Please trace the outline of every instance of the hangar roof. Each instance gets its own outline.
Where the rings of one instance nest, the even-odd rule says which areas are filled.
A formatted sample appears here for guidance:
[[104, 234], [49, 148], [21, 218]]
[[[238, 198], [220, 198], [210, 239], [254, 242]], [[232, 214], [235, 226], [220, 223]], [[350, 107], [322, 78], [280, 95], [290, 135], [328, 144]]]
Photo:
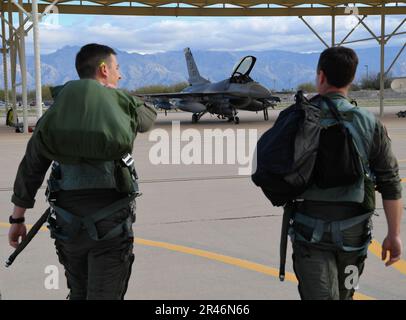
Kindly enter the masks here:
[[[169, 0], [146, 0], [134, 1], [112, 0], [92, 0], [88, 1], [68, 0], [61, 0], [57, 2], [58, 13], [71, 14], [131, 15], [166, 16], [320, 16], [345, 15], [350, 13], [352, 9], [348, 7], [348, 1], [340, 1], [324, 0], [320, 1], [310, 0], [290, 0], [286, 1], [276, 0], [186, 0], [179, 1]], [[388, 15], [401, 14], [406, 14], [406, 1], [396, 1], [358, 0], [350, 3], [350, 6], [356, 6], [359, 15], [379, 15], [384, 14]], [[51, 4], [54, 0], [39, 0], [39, 11], [43, 11], [47, 5]], [[23, 0], [23, 6], [27, 11], [31, 11], [31, 0]], [[7, 1], [2, 1], [2, 10], [7, 11]], [[13, 11], [17, 11], [15, 5]]]

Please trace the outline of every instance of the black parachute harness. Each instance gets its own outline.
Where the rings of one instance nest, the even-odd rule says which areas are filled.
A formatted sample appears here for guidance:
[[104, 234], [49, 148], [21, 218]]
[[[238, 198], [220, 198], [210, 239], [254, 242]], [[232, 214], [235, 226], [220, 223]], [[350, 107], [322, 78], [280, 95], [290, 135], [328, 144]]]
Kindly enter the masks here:
[[[325, 233], [330, 233], [332, 237], [333, 243], [337, 248], [347, 252], [352, 252], [359, 251], [359, 255], [365, 255], [368, 249], [368, 247], [372, 239], [370, 231], [369, 230], [367, 240], [360, 246], [348, 246], [344, 244], [343, 236], [342, 232], [369, 219], [372, 216], [373, 212], [369, 212], [364, 214], [347, 219], [338, 221], [326, 221], [308, 216], [299, 212], [295, 212], [290, 221], [289, 234], [294, 242], [296, 240], [313, 244], [322, 242], [322, 238]], [[303, 235], [296, 231], [292, 226], [294, 222], [301, 224], [312, 229], [312, 234], [310, 240], [306, 239]]]
[[[346, 252], [358, 252], [360, 256], [366, 255], [370, 243], [372, 239], [371, 229], [369, 230], [365, 241], [361, 246], [350, 246], [344, 244], [343, 232], [348, 229], [362, 223], [371, 218], [374, 213], [374, 209], [370, 208], [364, 212], [347, 219], [336, 221], [327, 221], [315, 218], [301, 211], [301, 206], [305, 201], [301, 199], [292, 199], [285, 204], [281, 230], [280, 251], [280, 258], [279, 277], [280, 281], [284, 281], [288, 236], [288, 234], [293, 242], [297, 241], [309, 244], [323, 244], [322, 238], [326, 234], [330, 234], [332, 243], [328, 246]], [[372, 179], [368, 169], [369, 165], [367, 160], [360, 156], [360, 153], [355, 144], [353, 152], [349, 158], [354, 158], [358, 155], [361, 161], [359, 171], [359, 175], [363, 174], [365, 179]], [[339, 123], [343, 121], [342, 117], [329, 99], [325, 99], [330, 111], [337, 121]], [[310, 240], [293, 227], [295, 223], [306, 227], [311, 230]], [[330, 178], [330, 181], [337, 180], [337, 177]], [[358, 105], [354, 99], [351, 104]], [[327, 187], [335, 187], [335, 185], [324, 186]], [[346, 182], [341, 185], [347, 185], [350, 183]], [[345, 170], [338, 170], [342, 172]]]
[[[119, 162], [122, 167], [129, 172], [132, 180], [132, 187], [127, 196], [105, 207], [93, 214], [85, 217], [79, 217], [56, 205], [57, 194], [60, 190], [58, 181], [61, 177], [60, 167], [58, 163], [54, 162], [52, 166], [52, 171], [48, 183], [46, 194], [47, 200], [50, 206], [50, 209], [47, 221], [51, 233], [51, 237], [62, 240], [67, 241], [74, 239], [81, 229], [85, 229], [88, 233], [91, 239], [97, 241], [109, 240], [119, 235], [124, 231], [129, 232], [133, 221], [131, 215], [121, 223], [116, 226], [105, 235], [103, 237], [99, 237], [96, 227], [96, 223], [107, 218], [128, 205], [136, 198], [142, 194], [139, 191], [137, 182], [138, 178], [134, 165], [134, 160], [130, 154], [126, 154]], [[60, 217], [67, 224], [62, 228], [57, 225], [56, 216]]]
[[[367, 251], [372, 239], [371, 229], [368, 230], [367, 238], [361, 246], [349, 246], [344, 244], [343, 231], [344, 231], [369, 219], [370, 219], [374, 212], [368, 212], [348, 219], [336, 221], [327, 221], [311, 217], [310, 216], [297, 211], [297, 204], [301, 202], [293, 201], [285, 205], [283, 217], [280, 246], [280, 258], [279, 277], [280, 281], [284, 281], [285, 277], [285, 269], [288, 234], [291, 238], [292, 242], [298, 241], [310, 244], [321, 244], [323, 235], [330, 232], [332, 238], [332, 242], [331, 246], [337, 249], [347, 252], [358, 252], [360, 256], [366, 255]], [[310, 239], [308, 239], [294, 228], [293, 223], [298, 223], [312, 229], [312, 233]]]

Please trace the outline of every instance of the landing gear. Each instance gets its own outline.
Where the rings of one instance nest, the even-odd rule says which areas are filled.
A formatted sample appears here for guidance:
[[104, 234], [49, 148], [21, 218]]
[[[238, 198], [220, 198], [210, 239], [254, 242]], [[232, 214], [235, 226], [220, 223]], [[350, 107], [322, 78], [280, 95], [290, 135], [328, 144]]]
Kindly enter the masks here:
[[227, 122], [231, 123], [232, 122], [236, 123], [234, 124], [239, 124], [240, 120], [238, 116], [231, 116], [233, 117], [229, 117]]
[[207, 111], [203, 111], [205, 112], [196, 113], [195, 112], [192, 116], [192, 123], [197, 123], [200, 119]]
[[197, 123], [199, 119], [197, 114], [193, 114], [192, 117], [192, 123]]
[[406, 117], [406, 111], [399, 111], [397, 114], [397, 115], [400, 119], [401, 117], [404, 118]]
[[270, 120], [269, 119], [268, 109], [266, 107], [264, 110], [263, 108], [264, 120], [266, 121]]
[[232, 112], [232, 117], [231, 115], [228, 119], [228, 122], [234, 122], [235, 124], [239, 124], [240, 120], [238, 116], [237, 115], [236, 117], [237, 113], [236, 109], [233, 109]]

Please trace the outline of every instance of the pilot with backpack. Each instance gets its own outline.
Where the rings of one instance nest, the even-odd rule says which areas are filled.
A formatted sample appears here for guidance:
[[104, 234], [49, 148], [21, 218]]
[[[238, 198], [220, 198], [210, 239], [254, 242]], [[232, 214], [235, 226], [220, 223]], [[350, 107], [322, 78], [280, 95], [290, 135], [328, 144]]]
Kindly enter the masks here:
[[53, 90], [54, 104], [38, 122], [17, 172], [12, 199], [14, 210], [10, 219], [9, 242], [11, 246], [17, 247], [20, 238], [26, 238], [26, 228], [24, 222], [24, 215], [27, 208], [33, 208], [36, 194], [42, 183], [48, 168], [52, 167], [46, 193], [49, 204], [48, 226], [54, 239], [58, 257], [65, 270], [70, 299], [107, 299], [111, 300], [124, 299], [134, 259], [132, 225], [135, 221], [135, 200], [139, 195], [136, 172], [132, 156], [133, 144], [138, 132], [147, 132], [152, 126], [157, 114], [154, 110], [123, 91], [116, 89], [121, 77], [115, 51], [107, 46], [96, 44], [89, 44], [82, 47], [77, 55], [75, 64], [80, 80], [71, 81]]
[[299, 283], [298, 289], [302, 299], [337, 300], [352, 299], [363, 270], [368, 248], [372, 238], [372, 218], [375, 208], [375, 190], [381, 193], [388, 226], [388, 233], [382, 244], [382, 261], [389, 256], [386, 267], [399, 260], [402, 252], [400, 229], [402, 212], [401, 187], [397, 161], [391, 149], [391, 142], [383, 125], [374, 115], [364, 109], [352, 105], [347, 95], [358, 64], [358, 58], [354, 50], [344, 47], [334, 47], [325, 50], [319, 57], [316, 83], [319, 94], [308, 101], [301, 92], [297, 92], [295, 104], [281, 112], [273, 127], [258, 140], [256, 156], [256, 170], [252, 177], [253, 182], [262, 189], [274, 206], [285, 206], [282, 225], [280, 279], [284, 281], [287, 234], [291, 237], [293, 252], [293, 268]]

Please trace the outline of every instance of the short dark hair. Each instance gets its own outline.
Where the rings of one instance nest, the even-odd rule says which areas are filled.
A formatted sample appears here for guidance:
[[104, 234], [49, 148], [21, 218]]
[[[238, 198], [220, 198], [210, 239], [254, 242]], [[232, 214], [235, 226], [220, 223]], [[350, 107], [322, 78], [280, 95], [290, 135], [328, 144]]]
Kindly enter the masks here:
[[116, 55], [116, 52], [111, 48], [107, 46], [93, 43], [83, 46], [80, 50], [76, 56], [75, 65], [79, 78], [83, 79], [90, 78], [94, 78], [96, 74], [97, 69], [103, 61], [107, 59], [112, 55]]
[[325, 50], [321, 53], [318, 64], [317, 71], [318, 73], [321, 69], [326, 76], [327, 80], [329, 84], [338, 88], [346, 87], [348, 85], [353, 81], [359, 61], [355, 51], [349, 48], [341, 46], [336, 47], [332, 47]]

